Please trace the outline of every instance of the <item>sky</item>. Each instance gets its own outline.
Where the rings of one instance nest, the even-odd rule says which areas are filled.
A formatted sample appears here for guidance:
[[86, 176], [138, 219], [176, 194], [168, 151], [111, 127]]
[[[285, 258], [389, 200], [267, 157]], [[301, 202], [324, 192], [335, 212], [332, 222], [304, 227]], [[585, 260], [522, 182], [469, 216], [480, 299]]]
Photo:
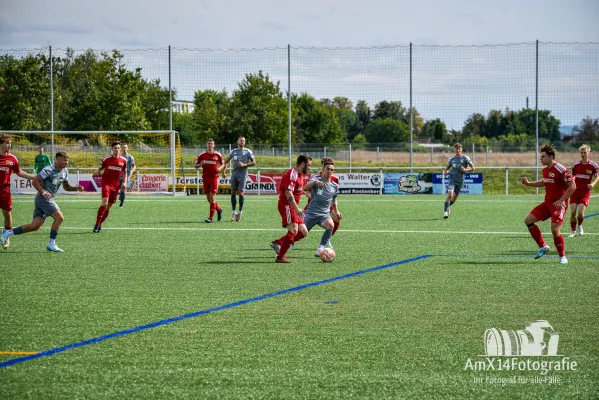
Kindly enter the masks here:
[[[54, 56], [63, 56], [65, 49], [120, 49], [128, 68], [141, 68], [143, 77], [169, 85], [168, 46], [172, 46], [172, 84], [179, 100], [192, 100], [196, 91], [208, 89], [234, 91], [246, 74], [264, 71], [285, 91], [289, 83], [292, 93], [306, 92], [317, 98], [348, 97], [355, 105], [358, 100], [366, 100], [371, 107], [382, 100], [399, 101], [408, 106], [410, 97], [410, 43], [413, 43], [413, 104], [425, 119], [441, 118], [450, 129], [459, 129], [474, 111], [485, 115], [492, 109], [518, 109], [535, 106], [535, 40], [541, 41], [539, 48], [539, 108], [551, 110], [563, 125], [575, 125], [587, 116], [599, 117], [599, 0], [423, 0], [415, 1], [395, 0], [345, 1], [311, 0], [291, 2], [280, 0], [179, 0], [175, 1], [153, 0], [0, 0], [0, 52], [21, 57], [32, 49], [52, 47]], [[291, 73], [288, 80], [288, 55]]]
[[154, 0], [137, 1], [117, 0], [0, 0], [0, 48], [29, 48], [49, 45], [78, 48], [131, 48], [172, 46], [194, 48], [253, 48], [287, 46], [350, 47], [413, 44], [442, 45], [474, 45], [530, 42], [536, 40], [558, 42], [599, 42], [599, 0], [452, 0], [381, 0], [359, 1], [304, 0], [291, 2], [283, 0], [178, 0], [174, 1]]

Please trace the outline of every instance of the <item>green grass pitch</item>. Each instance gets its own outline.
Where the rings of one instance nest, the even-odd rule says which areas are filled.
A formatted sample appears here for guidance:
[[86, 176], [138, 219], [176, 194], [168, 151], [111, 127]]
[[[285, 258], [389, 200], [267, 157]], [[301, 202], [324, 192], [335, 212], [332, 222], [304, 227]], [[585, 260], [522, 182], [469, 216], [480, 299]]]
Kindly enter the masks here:
[[[66, 218], [56, 242], [66, 253], [47, 253], [50, 219], [40, 231], [12, 237], [9, 249], [0, 252], [0, 399], [131, 398], [157, 399], [172, 398], [207, 399], [253, 398], [276, 399], [440, 399], [544, 399], [597, 399], [599, 388], [599, 216], [586, 219], [584, 236], [565, 239], [569, 265], [559, 265], [547, 221], [539, 224], [551, 249], [547, 256], [534, 261], [537, 249], [522, 220], [542, 199], [538, 196], [462, 196], [452, 208], [450, 219], [442, 220], [443, 200], [441, 196], [340, 196], [340, 209], [346, 218], [332, 240], [338, 259], [326, 265], [313, 256], [323, 230], [317, 227], [287, 254], [294, 264], [276, 264], [269, 242], [283, 234], [274, 196], [247, 196], [241, 222], [230, 222], [230, 197], [217, 196], [224, 210], [222, 222], [204, 224], [209, 209], [204, 197], [128, 197], [123, 208], [113, 207], [101, 233], [92, 233], [99, 197], [61, 195], [56, 199]], [[548, 320], [559, 335], [559, 355], [577, 363], [575, 370], [542, 372], [533, 370], [474, 370], [466, 368], [467, 361], [485, 361], [483, 335], [488, 328], [521, 330], [536, 319]], [[18, 195], [14, 200], [14, 226], [30, 222], [34, 198]], [[599, 197], [593, 198], [586, 215], [599, 214]], [[35, 359], [21, 360], [35, 352], [44, 355]], [[566, 237], [570, 230], [567, 222], [562, 230]], [[537, 362], [555, 357], [533, 357]], [[415, 261], [397, 263], [427, 255]]]

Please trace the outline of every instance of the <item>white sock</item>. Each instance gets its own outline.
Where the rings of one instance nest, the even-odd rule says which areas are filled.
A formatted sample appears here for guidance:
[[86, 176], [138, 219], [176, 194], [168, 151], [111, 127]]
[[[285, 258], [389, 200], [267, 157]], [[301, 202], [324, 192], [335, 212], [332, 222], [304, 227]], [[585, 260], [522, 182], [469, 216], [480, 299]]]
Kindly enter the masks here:
[[54, 246], [55, 244], [55, 239], [50, 239], [49, 244], [50, 246]]

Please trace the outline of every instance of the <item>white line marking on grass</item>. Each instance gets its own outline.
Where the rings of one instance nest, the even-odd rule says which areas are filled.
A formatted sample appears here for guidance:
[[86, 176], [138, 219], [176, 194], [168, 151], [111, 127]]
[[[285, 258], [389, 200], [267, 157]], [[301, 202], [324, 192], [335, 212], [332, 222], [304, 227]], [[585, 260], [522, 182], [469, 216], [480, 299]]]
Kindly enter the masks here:
[[[337, 231], [343, 233], [373, 233], [378, 234], [382, 233], [403, 234], [460, 234], [483, 235], [518, 235], [529, 236], [530, 234], [524, 231], [517, 232], [495, 231], [490, 232], [484, 231], [461, 231], [423, 230], [358, 230], [344, 230]], [[211, 227], [201, 228], [179, 227], [168, 227], [112, 227], [102, 228], [102, 231], [107, 230], [142, 230], [155, 231], [159, 230], [168, 231], [205, 231], [209, 232], [216, 231], [229, 231], [233, 232], [248, 231], [258, 231], [271, 232], [273, 231], [282, 232], [284, 228], [215, 228]], [[74, 230], [92, 230], [88, 227], [61, 227], [61, 229]], [[585, 233], [585, 235], [599, 235], [599, 233]]]

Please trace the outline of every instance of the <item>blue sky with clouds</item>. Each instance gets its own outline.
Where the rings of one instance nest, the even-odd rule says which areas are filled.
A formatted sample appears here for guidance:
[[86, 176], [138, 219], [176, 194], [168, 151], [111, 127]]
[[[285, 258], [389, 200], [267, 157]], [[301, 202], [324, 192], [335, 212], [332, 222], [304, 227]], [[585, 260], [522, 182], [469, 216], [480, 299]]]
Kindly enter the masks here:
[[[585, 116], [599, 116], [599, 0], [507, 0], [503, 1], [473, 0], [452, 1], [438, 0], [405, 1], [401, 0], [342, 1], [310, 0], [295, 2], [276, 0], [233, 1], [147, 0], [143, 2], [107, 0], [3, 0], [0, 9], [0, 49], [38, 48], [51, 45], [58, 55], [65, 48], [122, 49], [128, 66], [142, 67], [145, 77], [166, 83], [168, 78], [167, 45], [173, 46], [173, 84], [180, 99], [192, 99], [195, 91], [207, 88], [231, 92], [246, 73], [262, 70], [287, 88], [287, 44], [291, 45], [292, 92], [307, 92], [318, 98], [344, 96], [355, 102], [362, 99], [372, 105], [381, 100], [399, 100], [407, 105], [409, 97], [409, 42], [413, 43], [413, 103], [426, 119], [441, 117], [450, 128], [460, 129], [466, 117], [474, 112], [488, 113], [489, 109], [524, 108], [528, 96], [530, 106], [534, 107], [535, 83], [535, 40], [556, 43], [540, 45], [539, 107], [549, 109], [565, 124], [576, 124]], [[597, 45], [562, 45], [561, 42], [593, 42]], [[494, 45], [517, 43], [508, 47]], [[263, 49], [251, 52], [239, 49]], [[149, 48], [156, 51], [134, 51]]]
[[431, 0], [409, 1], [402, 0], [338, 1], [316, 0], [291, 1], [279, 0], [199, 0], [166, 1], [162, 0], [131, 1], [113, 0], [3, 0], [0, 9], [0, 48], [38, 47], [49, 44], [61, 47], [160, 47], [165, 46], [205, 48], [243, 48], [285, 46], [371, 46], [405, 44], [463, 45], [526, 42], [535, 40], [564, 42], [581, 41], [599, 41], [599, 2], [595, 0], [491, 0]]

